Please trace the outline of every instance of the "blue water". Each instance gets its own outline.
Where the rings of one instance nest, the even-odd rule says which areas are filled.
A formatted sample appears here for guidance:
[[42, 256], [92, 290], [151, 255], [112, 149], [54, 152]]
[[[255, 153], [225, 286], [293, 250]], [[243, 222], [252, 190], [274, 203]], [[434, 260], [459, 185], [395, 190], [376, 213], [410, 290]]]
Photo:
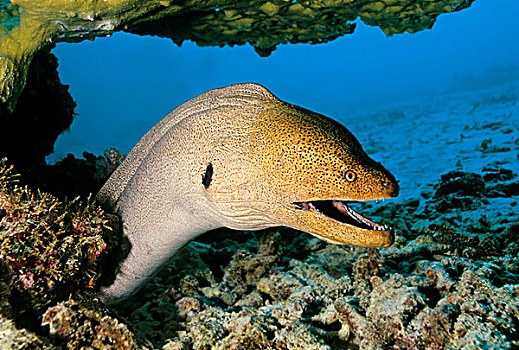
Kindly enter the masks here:
[[200, 48], [189, 42], [178, 48], [170, 40], [118, 33], [109, 38], [98, 38], [93, 42], [74, 44], [59, 43], [53, 51], [59, 58], [61, 80], [71, 86], [72, 95], [78, 103], [77, 116], [69, 132], [60, 137], [50, 161], [59, 159], [69, 152], [79, 155], [85, 150], [98, 154], [113, 146], [127, 154], [144, 133], [178, 105], [207, 90], [240, 82], [256, 82], [266, 86], [282, 99], [328, 115], [348, 125], [348, 119], [352, 112], [375, 106], [458, 90], [489, 87], [519, 78], [519, 46], [516, 41], [519, 31], [519, 0], [477, 0], [470, 8], [457, 13], [441, 15], [432, 30], [386, 37], [380, 29], [367, 26], [359, 22], [355, 33], [324, 45], [282, 45], [267, 58], [260, 58], [250, 46], [217, 48]]

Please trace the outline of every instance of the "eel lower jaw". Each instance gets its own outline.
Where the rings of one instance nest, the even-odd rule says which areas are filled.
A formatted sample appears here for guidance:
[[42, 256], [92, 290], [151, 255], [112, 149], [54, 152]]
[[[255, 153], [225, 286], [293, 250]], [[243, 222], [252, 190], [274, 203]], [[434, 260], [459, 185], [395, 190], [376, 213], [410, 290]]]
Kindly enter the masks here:
[[318, 201], [296, 202], [292, 203], [297, 210], [312, 211], [333, 220], [337, 221], [342, 224], [345, 224], [366, 230], [385, 231], [393, 232], [392, 228], [386, 225], [380, 225], [360, 214], [347, 205], [349, 202], [337, 200], [320, 200]]

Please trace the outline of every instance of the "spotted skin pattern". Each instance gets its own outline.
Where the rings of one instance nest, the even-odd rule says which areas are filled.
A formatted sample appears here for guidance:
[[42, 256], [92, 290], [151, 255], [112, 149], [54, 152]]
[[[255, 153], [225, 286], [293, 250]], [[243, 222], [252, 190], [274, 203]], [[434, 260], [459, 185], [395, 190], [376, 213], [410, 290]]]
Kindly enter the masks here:
[[[345, 127], [329, 118], [280, 100], [262, 86], [255, 84], [239, 84], [205, 93], [187, 102], [168, 115], [144, 136], [99, 192], [97, 200], [121, 216], [124, 234], [130, 244], [129, 254], [122, 263], [113, 284], [101, 291], [103, 298], [109, 302], [121, 300], [130, 295], [140, 286], [170, 257], [190, 240], [211, 229], [226, 227], [241, 230], [257, 230], [269, 227], [286, 226], [310, 233], [328, 242], [369, 247], [387, 247], [393, 243], [393, 233], [380, 227], [373, 229], [336, 220], [316, 210], [303, 210], [294, 203], [331, 200], [348, 201], [383, 199], [398, 195], [398, 182], [380, 163], [373, 160], [366, 154], [357, 140]], [[208, 167], [211, 174], [208, 182]], [[304, 208], [314, 208], [305, 204]]]

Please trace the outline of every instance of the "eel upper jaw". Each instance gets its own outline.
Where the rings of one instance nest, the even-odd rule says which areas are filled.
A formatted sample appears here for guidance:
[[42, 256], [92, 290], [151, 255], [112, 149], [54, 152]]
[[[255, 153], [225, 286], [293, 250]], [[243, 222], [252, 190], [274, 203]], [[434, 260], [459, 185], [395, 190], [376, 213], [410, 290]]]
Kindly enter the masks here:
[[360, 214], [347, 205], [348, 201], [334, 200], [320, 200], [316, 201], [292, 202], [293, 206], [298, 210], [309, 211], [315, 212], [316, 214], [338, 222], [342, 224], [353, 226], [359, 229], [374, 231], [386, 231], [393, 232], [392, 228], [386, 225], [381, 225], [376, 223]]

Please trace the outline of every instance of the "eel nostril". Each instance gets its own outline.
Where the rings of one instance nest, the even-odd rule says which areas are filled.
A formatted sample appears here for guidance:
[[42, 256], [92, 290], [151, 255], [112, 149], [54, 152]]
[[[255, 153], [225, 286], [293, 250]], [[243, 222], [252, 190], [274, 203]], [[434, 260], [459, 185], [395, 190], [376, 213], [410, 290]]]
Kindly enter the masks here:
[[395, 197], [398, 196], [399, 192], [399, 187], [398, 182], [383, 181], [381, 184], [384, 189], [387, 190], [391, 197]]

